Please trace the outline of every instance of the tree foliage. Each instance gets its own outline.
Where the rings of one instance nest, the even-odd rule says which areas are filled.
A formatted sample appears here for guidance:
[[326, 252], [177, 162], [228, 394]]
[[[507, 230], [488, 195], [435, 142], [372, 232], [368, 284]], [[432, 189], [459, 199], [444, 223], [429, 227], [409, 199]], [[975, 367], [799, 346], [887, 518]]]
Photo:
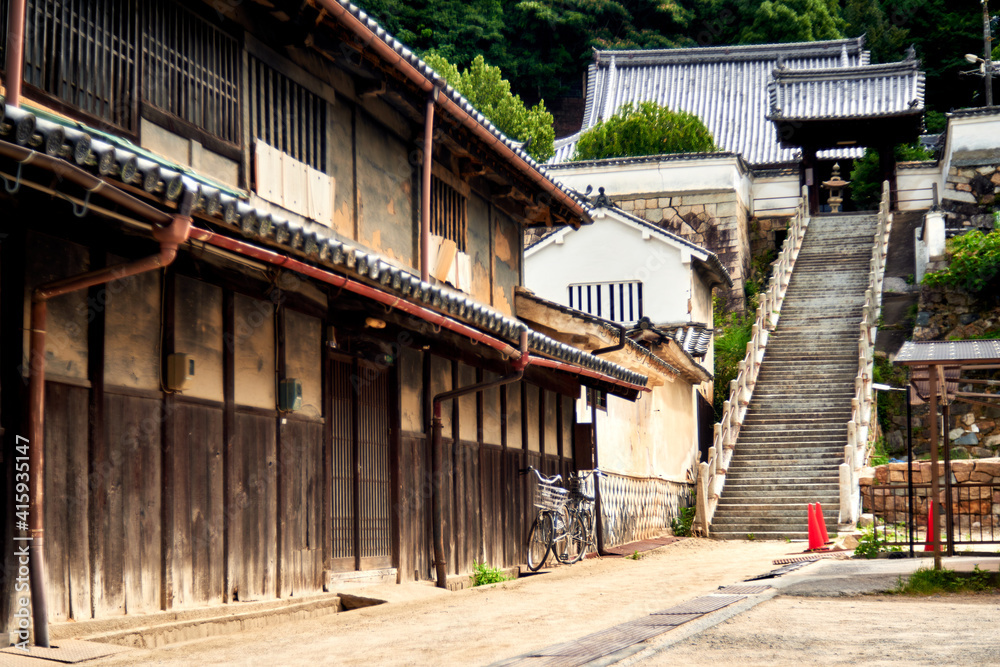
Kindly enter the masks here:
[[[850, 175], [850, 183], [848, 190], [851, 199], [859, 209], [865, 209], [872, 210], [878, 207], [881, 196], [883, 179], [880, 170], [880, 157], [877, 150], [868, 147], [860, 159], [856, 160]], [[931, 154], [919, 144], [901, 144], [894, 148], [896, 162], [926, 160], [931, 159]]]
[[712, 151], [716, 149], [712, 135], [696, 115], [685, 112], [675, 112], [654, 102], [644, 102], [637, 105], [627, 103], [620, 107], [614, 115], [583, 133], [578, 141], [574, 160], [579, 160]]
[[1000, 230], [995, 229], [987, 234], [979, 230], [974, 230], [953, 238], [948, 243], [949, 264], [946, 269], [926, 274], [923, 280], [924, 284], [932, 287], [947, 286], [961, 289], [972, 294], [982, 294], [992, 295], [995, 299], [1000, 293]]
[[751, 7], [746, 14], [750, 24], [741, 31], [739, 41], [743, 43], [771, 43], [813, 41], [843, 38], [843, 30], [846, 25], [840, 15], [840, 8], [837, 0], [764, 0]]
[[500, 68], [487, 64], [482, 55], [477, 55], [470, 66], [462, 72], [442, 55], [432, 53], [426, 56], [425, 62], [429, 65], [507, 136], [518, 141], [530, 142], [525, 149], [536, 160], [543, 162], [554, 154], [554, 139], [553, 116], [545, 108], [543, 100], [528, 109], [519, 96], [512, 93], [510, 84], [503, 76]]

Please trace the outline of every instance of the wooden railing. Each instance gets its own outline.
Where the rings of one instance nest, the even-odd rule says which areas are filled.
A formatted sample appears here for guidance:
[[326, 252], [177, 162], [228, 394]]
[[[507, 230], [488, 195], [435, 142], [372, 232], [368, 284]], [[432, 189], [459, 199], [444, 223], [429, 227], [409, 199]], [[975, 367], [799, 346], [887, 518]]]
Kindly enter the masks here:
[[874, 354], [877, 325], [881, 310], [882, 289], [892, 218], [890, 211], [890, 188], [887, 180], [884, 184], [878, 215], [878, 222], [873, 244], [868, 286], [866, 290], [858, 345], [859, 357], [852, 404], [851, 419], [847, 425], [847, 441], [844, 460], [839, 469], [840, 493], [840, 524], [853, 524], [857, 521], [860, 508], [859, 474], [867, 459], [870, 445], [875, 439], [877, 429], [869, 428], [874, 417], [873, 376]]
[[724, 403], [722, 422], [715, 424], [713, 442], [709, 450], [708, 461], [700, 464], [697, 478], [695, 531], [707, 537], [717, 504], [725, 483], [725, 477], [746, 412], [765, 351], [769, 334], [777, 324], [788, 284], [809, 222], [807, 190], [804, 186], [795, 214], [790, 220], [786, 238], [778, 258], [774, 264], [767, 290], [762, 293], [745, 358], [739, 363], [737, 378], [730, 382], [730, 399]]
[[633, 476], [606, 472], [600, 480], [600, 505], [603, 533], [603, 544], [607, 549], [629, 543], [663, 536], [670, 531], [672, 519], [680, 516], [680, 508], [688, 504], [689, 484], [657, 478]]

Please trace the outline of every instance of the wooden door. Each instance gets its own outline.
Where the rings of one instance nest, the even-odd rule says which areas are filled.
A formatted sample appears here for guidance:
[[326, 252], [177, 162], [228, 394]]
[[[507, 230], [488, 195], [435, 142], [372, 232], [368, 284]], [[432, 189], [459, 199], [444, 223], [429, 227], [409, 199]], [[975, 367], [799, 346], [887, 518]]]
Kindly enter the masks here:
[[391, 374], [387, 369], [366, 362], [337, 357], [330, 360], [332, 384], [330, 413], [333, 445], [332, 472], [333, 569], [339, 571], [378, 569], [392, 567], [391, 467], [390, 463], [392, 420], [390, 396]]

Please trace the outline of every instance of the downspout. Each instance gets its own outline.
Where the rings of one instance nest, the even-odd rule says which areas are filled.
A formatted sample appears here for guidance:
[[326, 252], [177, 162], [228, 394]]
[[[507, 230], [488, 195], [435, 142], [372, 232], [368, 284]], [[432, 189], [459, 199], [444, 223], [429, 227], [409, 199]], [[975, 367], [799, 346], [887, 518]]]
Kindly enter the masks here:
[[433, 134], [435, 104], [438, 99], [440, 88], [436, 86], [429, 93], [426, 105], [424, 132], [421, 199], [420, 261], [421, 280], [426, 283], [430, 283], [430, 239], [431, 229], [430, 220], [432, 172]]
[[[44, 551], [44, 415], [45, 359], [47, 303], [52, 298], [97, 285], [167, 266], [175, 259], [179, 245], [187, 241], [192, 219], [187, 214], [176, 214], [168, 227], [153, 227], [152, 235], [161, 247], [157, 254], [132, 262], [89, 272], [43, 285], [35, 289], [32, 295], [30, 333], [29, 412], [28, 439], [29, 443], [30, 495], [29, 503], [30, 547], [29, 571], [35, 645], [50, 648], [45, 580]], [[189, 210], [190, 206], [184, 206], [181, 210]]]
[[14, 107], [19, 107], [22, 87], [24, 51], [26, 4], [26, 0], [10, 0], [9, 7], [9, 16], [10, 22], [7, 35], [7, 56], [5, 69], [6, 89], [6, 102]]
[[529, 361], [528, 342], [528, 332], [522, 332], [520, 339], [520, 357], [514, 361], [513, 372], [497, 379], [478, 383], [437, 394], [433, 398], [431, 455], [432, 461], [432, 520], [437, 587], [447, 589], [447, 567], [443, 535], [444, 513], [441, 486], [442, 477], [441, 468], [442, 455], [441, 448], [442, 427], [441, 402], [520, 380]]
[[[604, 542], [602, 510], [602, 496], [600, 486], [600, 477], [594, 474], [595, 498], [595, 510], [598, 554], [602, 556], [608, 555]], [[595, 392], [594, 398], [591, 402], [591, 417], [594, 467], [599, 470], [597, 445], [598, 437], [596, 401], [596, 388], [588, 390]], [[619, 339], [617, 344], [595, 350], [590, 353], [596, 356], [623, 349], [626, 344], [626, 330], [624, 326], [618, 325]]]

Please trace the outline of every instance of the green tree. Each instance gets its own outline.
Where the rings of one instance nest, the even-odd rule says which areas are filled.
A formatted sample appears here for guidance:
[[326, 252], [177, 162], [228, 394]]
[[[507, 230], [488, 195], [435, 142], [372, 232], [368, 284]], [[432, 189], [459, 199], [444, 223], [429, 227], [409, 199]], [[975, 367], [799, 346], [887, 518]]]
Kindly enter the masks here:
[[[882, 179], [879, 166], [880, 158], [877, 150], [868, 147], [861, 159], [856, 160], [850, 174], [850, 183], [848, 190], [851, 199], [859, 209], [867, 209], [872, 210], [878, 207], [882, 191]], [[931, 158], [930, 153], [918, 144], [901, 144], [893, 148], [897, 162], [908, 161], [927, 160]]]
[[884, 8], [883, 3], [878, 0], [847, 0], [842, 11], [842, 16], [846, 24], [845, 34], [850, 37], [865, 35], [865, 45], [871, 52], [872, 63], [883, 63], [899, 61], [904, 57], [909, 33], [908, 29], [891, 21]]
[[525, 105], [519, 96], [511, 92], [511, 85], [502, 75], [500, 68], [487, 64], [482, 55], [477, 55], [463, 72], [440, 54], [432, 53], [425, 56], [425, 62], [433, 68], [456, 90], [461, 94], [500, 130], [515, 140], [530, 143], [525, 150], [536, 160], [543, 162], [554, 154], [554, 120], [541, 101], [529, 109]]
[[770, 43], [812, 41], [843, 38], [843, 30], [846, 26], [840, 15], [840, 8], [837, 0], [764, 0], [758, 3], [747, 3], [744, 13], [745, 21], [749, 23], [740, 34], [740, 43]]
[[606, 158], [712, 151], [716, 149], [712, 135], [696, 115], [685, 112], [675, 112], [654, 102], [643, 102], [636, 105], [628, 103], [619, 108], [615, 114], [586, 131], [578, 141], [574, 160], [586, 160]]

